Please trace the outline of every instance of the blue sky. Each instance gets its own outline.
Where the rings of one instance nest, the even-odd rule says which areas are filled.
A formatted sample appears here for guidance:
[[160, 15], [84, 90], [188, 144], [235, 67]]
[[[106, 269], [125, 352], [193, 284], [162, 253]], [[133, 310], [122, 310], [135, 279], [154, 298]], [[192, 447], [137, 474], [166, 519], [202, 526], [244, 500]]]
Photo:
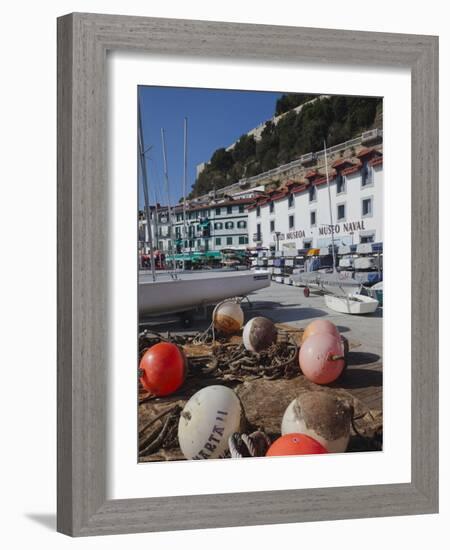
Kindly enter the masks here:
[[[163, 160], [161, 141], [161, 128], [164, 128], [166, 141], [171, 200], [172, 205], [177, 203], [182, 194], [183, 164], [183, 131], [184, 117], [188, 117], [188, 172], [187, 193], [195, 181], [196, 165], [209, 160], [216, 149], [230, 145], [243, 134], [274, 115], [276, 99], [283, 94], [276, 92], [254, 92], [227, 90], [141, 86], [138, 90], [141, 103], [145, 148], [152, 147], [147, 154], [147, 161], [151, 202], [153, 203], [155, 190], [160, 203], [166, 204], [167, 200], [164, 187]], [[140, 204], [142, 204], [142, 187], [140, 183], [139, 188]]]

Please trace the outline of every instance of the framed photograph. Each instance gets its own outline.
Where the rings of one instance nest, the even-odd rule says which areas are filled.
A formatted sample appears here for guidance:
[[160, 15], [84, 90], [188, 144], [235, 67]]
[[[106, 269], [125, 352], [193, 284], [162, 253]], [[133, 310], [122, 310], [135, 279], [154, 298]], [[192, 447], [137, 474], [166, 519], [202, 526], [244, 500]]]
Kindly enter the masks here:
[[438, 511], [437, 204], [438, 193], [438, 38], [425, 36], [70, 13], [58, 20], [58, 531], [75, 536], [431, 513]]

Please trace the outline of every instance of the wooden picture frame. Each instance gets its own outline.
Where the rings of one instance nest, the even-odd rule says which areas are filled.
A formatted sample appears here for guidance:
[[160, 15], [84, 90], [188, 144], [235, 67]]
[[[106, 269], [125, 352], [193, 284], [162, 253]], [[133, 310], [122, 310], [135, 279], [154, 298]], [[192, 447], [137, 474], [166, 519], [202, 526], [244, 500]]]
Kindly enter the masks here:
[[[398, 515], [434, 513], [438, 511], [438, 117], [438, 37], [427, 36], [257, 25], [75, 13], [58, 18], [58, 494], [57, 527], [60, 532], [75, 536], [267, 524]], [[108, 216], [106, 160], [106, 53], [111, 50], [131, 50], [153, 54], [208, 56], [262, 60], [402, 67], [410, 68], [412, 77], [412, 285], [412, 424], [412, 483], [120, 500], [107, 500], [106, 441], [106, 399], [103, 389], [107, 382], [108, 314], [107, 291], [107, 225]]]

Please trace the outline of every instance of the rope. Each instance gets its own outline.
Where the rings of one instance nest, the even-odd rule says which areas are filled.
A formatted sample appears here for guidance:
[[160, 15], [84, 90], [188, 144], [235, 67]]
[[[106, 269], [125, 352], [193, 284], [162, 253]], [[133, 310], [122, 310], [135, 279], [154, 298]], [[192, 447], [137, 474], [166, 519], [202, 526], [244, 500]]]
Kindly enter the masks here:
[[214, 321], [211, 322], [211, 323], [205, 331], [196, 335], [192, 341], [193, 345], [200, 345], [208, 343], [208, 342], [210, 338], [210, 334], [211, 332], [212, 344], [214, 344], [216, 340], [215, 334], [215, 330]]
[[[259, 353], [248, 352], [242, 344], [232, 344], [219, 340], [213, 331], [213, 344], [210, 355], [192, 356], [188, 358], [191, 373], [212, 375], [216, 378], [225, 379], [241, 380], [250, 375], [256, 378], [274, 379], [283, 378], [292, 378], [300, 374], [297, 361], [298, 353], [298, 348], [288, 331], [280, 331], [281, 340]], [[140, 334], [139, 345], [141, 357], [147, 349], [159, 341], [173, 342], [179, 345], [208, 343], [207, 331], [194, 335], [170, 335], [164, 336], [154, 331], [145, 330]], [[144, 398], [148, 400], [148, 395]]]
[[265, 456], [266, 453], [271, 444], [270, 438], [262, 431], [256, 431], [248, 435], [235, 432], [230, 436], [228, 442], [231, 458], [258, 457]]
[[372, 436], [362, 434], [356, 426], [355, 421], [362, 418], [367, 415], [369, 415], [373, 421], [374, 419], [372, 412], [368, 411], [355, 417], [354, 412], [351, 416], [351, 424], [352, 428], [364, 449], [367, 450], [373, 450], [377, 451], [382, 450], [382, 430], [375, 430]]
[[169, 448], [178, 444], [177, 439], [177, 431], [181, 407], [177, 405], [158, 415], [150, 421], [140, 430], [139, 434], [140, 438], [147, 429], [154, 424], [157, 420], [161, 420], [165, 415], [166, 417], [162, 425], [155, 429], [145, 438], [139, 442], [139, 456], [145, 456], [153, 453], [162, 448]]
[[240, 304], [242, 301], [247, 300], [250, 305], [251, 305], [249, 300], [247, 296], [236, 296], [236, 297], [224, 299], [215, 306], [213, 313], [213, 318], [211, 323], [208, 327], [203, 333], [199, 333], [194, 339], [192, 343], [195, 345], [199, 345], [204, 344], [208, 342], [211, 334], [212, 344], [214, 345], [216, 341], [215, 324], [215, 316], [220, 306], [228, 302]]

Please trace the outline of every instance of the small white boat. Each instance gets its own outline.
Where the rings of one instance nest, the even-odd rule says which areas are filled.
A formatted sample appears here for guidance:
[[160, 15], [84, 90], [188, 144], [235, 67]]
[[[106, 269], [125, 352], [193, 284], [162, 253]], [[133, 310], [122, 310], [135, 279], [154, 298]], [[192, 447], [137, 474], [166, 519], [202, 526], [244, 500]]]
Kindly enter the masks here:
[[368, 295], [375, 299], [379, 300], [379, 305], [382, 306], [383, 304], [383, 283], [382, 281], [375, 284], [367, 290]]
[[371, 313], [375, 311], [379, 304], [378, 300], [368, 296], [357, 293], [354, 293], [343, 296], [331, 295], [325, 295], [325, 302], [326, 306], [335, 311], [342, 313], [359, 315]]
[[152, 315], [187, 311], [206, 305], [215, 304], [222, 300], [236, 296], [245, 296], [259, 289], [270, 286], [270, 277], [268, 271], [242, 271], [211, 270], [178, 273], [178, 278], [173, 278], [170, 273], [158, 273], [154, 282], [150, 274], [139, 275], [139, 290], [138, 301], [140, 314]]

